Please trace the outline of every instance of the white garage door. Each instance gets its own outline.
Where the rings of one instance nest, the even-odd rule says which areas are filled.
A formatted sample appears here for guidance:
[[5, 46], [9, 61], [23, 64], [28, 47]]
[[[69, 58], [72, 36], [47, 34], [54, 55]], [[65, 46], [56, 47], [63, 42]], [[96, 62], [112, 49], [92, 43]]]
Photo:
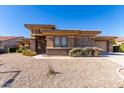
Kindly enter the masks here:
[[95, 46], [101, 48], [106, 52], [107, 50], [107, 45], [106, 41], [95, 41]]

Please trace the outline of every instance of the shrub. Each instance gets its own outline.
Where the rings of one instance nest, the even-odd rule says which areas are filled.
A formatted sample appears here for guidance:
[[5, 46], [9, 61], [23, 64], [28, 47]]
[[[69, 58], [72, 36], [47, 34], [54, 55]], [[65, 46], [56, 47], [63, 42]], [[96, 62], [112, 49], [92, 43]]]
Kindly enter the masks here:
[[22, 51], [26, 49], [23, 48], [18, 48], [20, 49], [16, 50], [16, 52], [21, 53], [22, 53]]
[[92, 47], [86, 47], [84, 48], [83, 49], [83, 56], [87, 56], [88, 57], [93, 56], [95, 51], [94, 50]]
[[15, 52], [22, 53], [22, 51], [27, 50], [29, 50], [29, 46], [19, 46], [18, 50]]
[[117, 45], [117, 41], [115, 40], [113, 40], [112, 43], [112, 45]]
[[16, 52], [17, 48], [13, 47], [14, 48], [8, 48], [8, 53], [12, 53]]
[[69, 56], [76, 57], [82, 57], [83, 53], [83, 52], [82, 48], [73, 48], [73, 49], [69, 51]]
[[22, 53], [24, 56], [35, 56], [36, 54], [36, 53], [30, 50], [23, 50]]
[[76, 57], [84, 57], [82, 56], [87, 57], [100, 56], [103, 50], [101, 48], [95, 47], [86, 47], [84, 48], [73, 48], [73, 49], [69, 51], [69, 56]]
[[120, 47], [120, 52], [124, 52], [124, 44], [121, 44]]
[[47, 78], [48, 77], [50, 76], [48, 75], [54, 75], [54, 77], [56, 73], [53, 67], [49, 65], [48, 68]]
[[93, 47], [94, 51], [94, 56], [100, 56], [103, 51], [103, 49], [97, 47]]

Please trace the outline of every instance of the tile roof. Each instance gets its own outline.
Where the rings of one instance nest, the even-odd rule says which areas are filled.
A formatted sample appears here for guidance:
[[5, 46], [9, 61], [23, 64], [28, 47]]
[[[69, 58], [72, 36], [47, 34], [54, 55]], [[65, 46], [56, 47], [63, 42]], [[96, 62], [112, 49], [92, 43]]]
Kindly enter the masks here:
[[21, 38], [25, 38], [22, 36], [0, 36], [0, 41], [4, 41], [12, 39]]
[[118, 37], [116, 40], [122, 42], [120, 41], [124, 41], [124, 37]]

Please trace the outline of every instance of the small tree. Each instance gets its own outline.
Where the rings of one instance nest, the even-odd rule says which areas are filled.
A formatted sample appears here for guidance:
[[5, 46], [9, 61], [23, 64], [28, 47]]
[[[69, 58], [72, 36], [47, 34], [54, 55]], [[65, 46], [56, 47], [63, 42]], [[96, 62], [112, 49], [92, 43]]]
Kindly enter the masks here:
[[112, 43], [112, 45], [117, 45], [117, 41], [115, 40], [113, 40]]
[[120, 52], [124, 52], [124, 44], [121, 44], [120, 47]]

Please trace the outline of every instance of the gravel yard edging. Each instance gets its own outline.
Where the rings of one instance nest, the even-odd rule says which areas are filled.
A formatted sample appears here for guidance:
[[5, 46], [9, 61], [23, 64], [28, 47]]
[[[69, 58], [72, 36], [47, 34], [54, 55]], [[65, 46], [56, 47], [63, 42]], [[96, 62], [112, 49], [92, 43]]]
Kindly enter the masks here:
[[124, 80], [124, 76], [120, 74], [120, 70], [124, 69], [124, 67], [119, 67], [116, 71], [120, 78]]

